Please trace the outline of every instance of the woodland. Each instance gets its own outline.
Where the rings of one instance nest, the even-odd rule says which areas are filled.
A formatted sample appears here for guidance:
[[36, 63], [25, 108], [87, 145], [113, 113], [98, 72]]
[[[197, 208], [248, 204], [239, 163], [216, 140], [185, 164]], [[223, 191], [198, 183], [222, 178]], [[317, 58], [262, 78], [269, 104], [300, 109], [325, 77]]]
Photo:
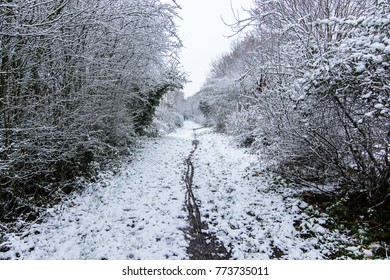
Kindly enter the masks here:
[[390, 61], [390, 3], [382, 0], [255, 0], [247, 18], [237, 18], [231, 27], [237, 37], [229, 53], [222, 54], [212, 62], [208, 76], [199, 92], [185, 100], [182, 89], [188, 78], [180, 66], [179, 53], [182, 46], [175, 23], [180, 7], [174, 2], [166, 3], [156, 0], [45, 0], [0, 0], [0, 220], [4, 223], [12, 223], [19, 219], [35, 221], [43, 209], [59, 202], [73, 192], [82, 192], [84, 181], [91, 181], [100, 170], [108, 169], [130, 154], [144, 137], [156, 137], [180, 127], [186, 118], [231, 136], [235, 145], [249, 148], [257, 157], [262, 170], [282, 177], [290, 185], [307, 190], [301, 194], [304, 200], [322, 209], [357, 235], [364, 229], [365, 242], [383, 242], [390, 245]]
[[68, 194], [76, 188], [74, 178], [92, 174], [103, 165], [124, 154], [128, 154], [137, 137], [146, 133], [146, 127], [151, 123], [156, 107], [164, 94], [181, 88], [185, 75], [178, 70], [177, 53], [181, 45], [173, 20], [177, 7], [151, 0], [108, 1], [93, 0], [83, 1], [64, 0], [42, 1], [9, 0], [0, 2], [0, 42], [1, 46], [0, 91], [0, 175], [0, 219], [5, 220], [30, 212], [30, 219], [35, 219], [34, 209]]

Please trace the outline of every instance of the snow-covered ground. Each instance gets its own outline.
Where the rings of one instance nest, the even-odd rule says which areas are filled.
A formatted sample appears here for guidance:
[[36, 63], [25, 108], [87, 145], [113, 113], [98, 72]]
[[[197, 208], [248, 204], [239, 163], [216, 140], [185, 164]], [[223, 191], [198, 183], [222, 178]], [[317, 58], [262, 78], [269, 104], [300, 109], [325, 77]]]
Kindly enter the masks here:
[[5, 253], [0, 253], [0, 259], [8, 258], [33, 259], [185, 259], [187, 244], [183, 231], [187, 224], [184, 206], [185, 186], [182, 180], [185, 168], [184, 161], [192, 147], [191, 143], [193, 135], [192, 130], [193, 123], [187, 123], [180, 131], [161, 138], [147, 140], [131, 161], [123, 166], [120, 171], [115, 174], [102, 174], [99, 182], [89, 186], [84, 194], [72, 200], [71, 205], [60, 205], [50, 210], [50, 216], [41, 224], [36, 224], [26, 228], [19, 234], [13, 234], [8, 236], [12, 249]]
[[199, 201], [203, 220], [209, 224], [208, 231], [221, 240], [236, 259], [263, 259], [274, 258], [297, 259], [323, 259], [337, 246], [344, 246], [348, 250], [349, 239], [338, 231], [330, 231], [323, 226], [327, 217], [318, 213], [301, 200], [293, 197], [294, 191], [278, 183], [278, 179], [270, 175], [261, 173], [254, 156], [249, 154], [245, 149], [238, 149], [231, 146], [226, 136], [214, 133], [208, 128], [202, 128], [193, 122], [185, 122], [184, 127], [175, 132], [160, 138], [147, 140], [130, 162], [123, 165], [119, 172], [102, 174], [97, 182], [88, 186], [83, 194], [49, 210], [42, 223], [29, 225], [20, 223], [20, 232], [6, 235], [5, 244], [10, 250], [0, 253], [0, 259], [188, 259], [187, 248], [189, 244], [185, 237], [184, 229], [189, 226], [185, 209], [185, 185], [183, 178], [186, 166], [185, 161], [192, 149], [192, 141], [195, 136], [199, 143], [198, 148], [192, 158], [195, 172], [193, 184], [195, 195]]
[[296, 190], [285, 185], [282, 179], [263, 172], [256, 157], [248, 153], [246, 149], [233, 148], [229, 143], [229, 138], [223, 135], [215, 133], [210, 129], [199, 129], [194, 132], [199, 143], [193, 159], [195, 171], [194, 181], [195, 195], [201, 202], [200, 210], [204, 219], [209, 225], [209, 231], [214, 234], [228, 247], [232, 249], [233, 258], [240, 259], [268, 259], [272, 258], [289, 259], [323, 259], [337, 249], [351, 249], [350, 244], [357, 242], [336, 230], [331, 231], [323, 226], [327, 221], [328, 217], [324, 214], [319, 213], [302, 200], [296, 197]]

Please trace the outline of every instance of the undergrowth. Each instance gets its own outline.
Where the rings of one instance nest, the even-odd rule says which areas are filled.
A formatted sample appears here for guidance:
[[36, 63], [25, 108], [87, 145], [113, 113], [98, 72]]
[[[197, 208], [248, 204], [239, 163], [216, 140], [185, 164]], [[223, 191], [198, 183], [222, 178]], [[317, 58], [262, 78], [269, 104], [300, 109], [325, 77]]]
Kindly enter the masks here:
[[306, 191], [300, 195], [304, 201], [316, 207], [322, 212], [327, 213], [331, 218], [326, 226], [330, 229], [335, 230], [340, 230], [348, 232], [358, 240], [362, 249], [373, 253], [366, 255], [355, 255], [343, 248], [335, 252], [329, 258], [334, 259], [346, 255], [355, 259], [382, 259], [389, 258], [390, 230], [390, 204], [384, 204], [375, 209], [371, 208], [367, 200], [360, 193], [352, 193], [347, 195], [343, 194], [327, 194], [315, 192], [310, 192]]

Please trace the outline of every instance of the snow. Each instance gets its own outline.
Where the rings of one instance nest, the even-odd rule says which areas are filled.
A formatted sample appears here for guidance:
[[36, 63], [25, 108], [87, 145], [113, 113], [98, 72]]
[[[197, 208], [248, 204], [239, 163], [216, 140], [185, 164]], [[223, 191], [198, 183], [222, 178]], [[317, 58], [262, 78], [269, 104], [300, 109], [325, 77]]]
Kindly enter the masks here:
[[323, 259], [337, 248], [344, 248], [359, 253], [360, 249], [352, 239], [338, 230], [331, 231], [324, 226], [329, 218], [295, 196], [298, 191], [285, 185], [282, 179], [262, 171], [255, 156], [246, 150], [232, 147], [227, 136], [215, 133], [209, 128], [202, 127], [192, 122], [185, 122], [183, 127], [175, 132], [160, 138], [145, 139], [142, 147], [137, 150], [135, 155], [116, 172], [102, 173], [98, 181], [89, 185], [84, 192], [49, 210], [40, 224], [19, 223], [18, 232], [6, 234], [4, 243], [10, 250], [0, 253], [0, 259], [189, 259], [187, 252], [189, 243], [184, 232], [189, 225], [185, 208], [185, 185], [183, 179], [185, 172], [185, 160], [192, 149], [192, 140], [197, 139], [200, 143], [193, 156], [195, 174], [193, 183], [195, 196], [199, 200], [202, 220], [208, 224], [207, 232], [216, 236], [232, 254], [234, 259]]
[[384, 51], [386, 47], [383, 43], [378, 42], [374, 42], [371, 46], [371, 49], [375, 51], [376, 50]]
[[[282, 179], [261, 171], [257, 158], [243, 149], [232, 148], [227, 137], [219, 134], [213, 133], [211, 129], [198, 129], [195, 133], [199, 143], [198, 148], [194, 155], [195, 177], [194, 175], [195, 195], [201, 202], [200, 210], [203, 215], [203, 219], [209, 224], [209, 233], [215, 234], [227, 247], [231, 248], [233, 257], [237, 259], [268, 259], [272, 258], [291, 259], [322, 259], [345, 241], [351, 239], [338, 231], [331, 231], [322, 226], [326, 223], [328, 217], [313, 210], [313, 214], [309, 215], [310, 210], [308, 204], [295, 197], [297, 193], [293, 188], [287, 188]], [[300, 224], [300, 232], [296, 228]]]
[[117, 174], [102, 174], [98, 183], [90, 185], [84, 194], [74, 199], [67, 205], [61, 205], [47, 212], [52, 215], [43, 223], [32, 225], [20, 234], [11, 234], [8, 241], [12, 246], [12, 250], [5, 253], [0, 253], [0, 258], [15, 258], [17, 252], [21, 259], [186, 259], [187, 242], [182, 231], [187, 225], [184, 207], [184, 185], [181, 180], [184, 172], [184, 160], [191, 148], [192, 124], [190, 123], [179, 132], [157, 139], [149, 139], [139, 151], [131, 163], [125, 164]]
[[384, 107], [384, 105], [380, 103], [378, 103], [373, 106], [377, 109], [383, 109]]
[[366, 68], [364, 62], [359, 62], [356, 67], [356, 71], [357, 73], [361, 73], [366, 70]]
[[364, 114], [365, 116], [370, 118], [374, 116], [376, 112], [374, 109], [373, 111], [371, 111], [367, 113]]

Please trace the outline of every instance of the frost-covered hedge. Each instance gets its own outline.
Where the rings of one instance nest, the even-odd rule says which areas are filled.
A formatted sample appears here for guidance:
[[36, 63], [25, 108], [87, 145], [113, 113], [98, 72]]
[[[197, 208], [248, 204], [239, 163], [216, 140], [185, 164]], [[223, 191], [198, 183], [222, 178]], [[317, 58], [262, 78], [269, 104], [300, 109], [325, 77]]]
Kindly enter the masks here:
[[250, 147], [259, 154], [265, 166], [294, 180], [316, 183], [336, 182], [347, 193], [360, 193], [372, 208], [383, 206], [390, 199], [390, 155], [389, 151], [390, 133], [390, 76], [389, 66], [390, 40], [389, 31], [390, 7], [387, 1], [256, 1], [249, 20], [240, 21], [236, 27], [241, 30], [251, 25], [251, 30], [245, 38], [233, 46], [231, 53], [220, 58], [214, 63], [210, 75], [198, 97], [201, 110], [208, 122], [235, 136], [239, 144]]
[[102, 162], [126, 152], [135, 138], [152, 120], [155, 108], [165, 93], [180, 87], [182, 80], [177, 67], [177, 52], [181, 45], [176, 35], [176, 28], [173, 19], [176, 15], [176, 5], [150, 0], [134, 0], [112, 1], [107, 0], [75, 1], [51, 0], [46, 1], [14, 0], [0, 2], [0, 199], [0, 219], [12, 218], [14, 214], [24, 214], [39, 201], [40, 205], [54, 199], [52, 195], [65, 189], [56, 184], [89, 172]]

